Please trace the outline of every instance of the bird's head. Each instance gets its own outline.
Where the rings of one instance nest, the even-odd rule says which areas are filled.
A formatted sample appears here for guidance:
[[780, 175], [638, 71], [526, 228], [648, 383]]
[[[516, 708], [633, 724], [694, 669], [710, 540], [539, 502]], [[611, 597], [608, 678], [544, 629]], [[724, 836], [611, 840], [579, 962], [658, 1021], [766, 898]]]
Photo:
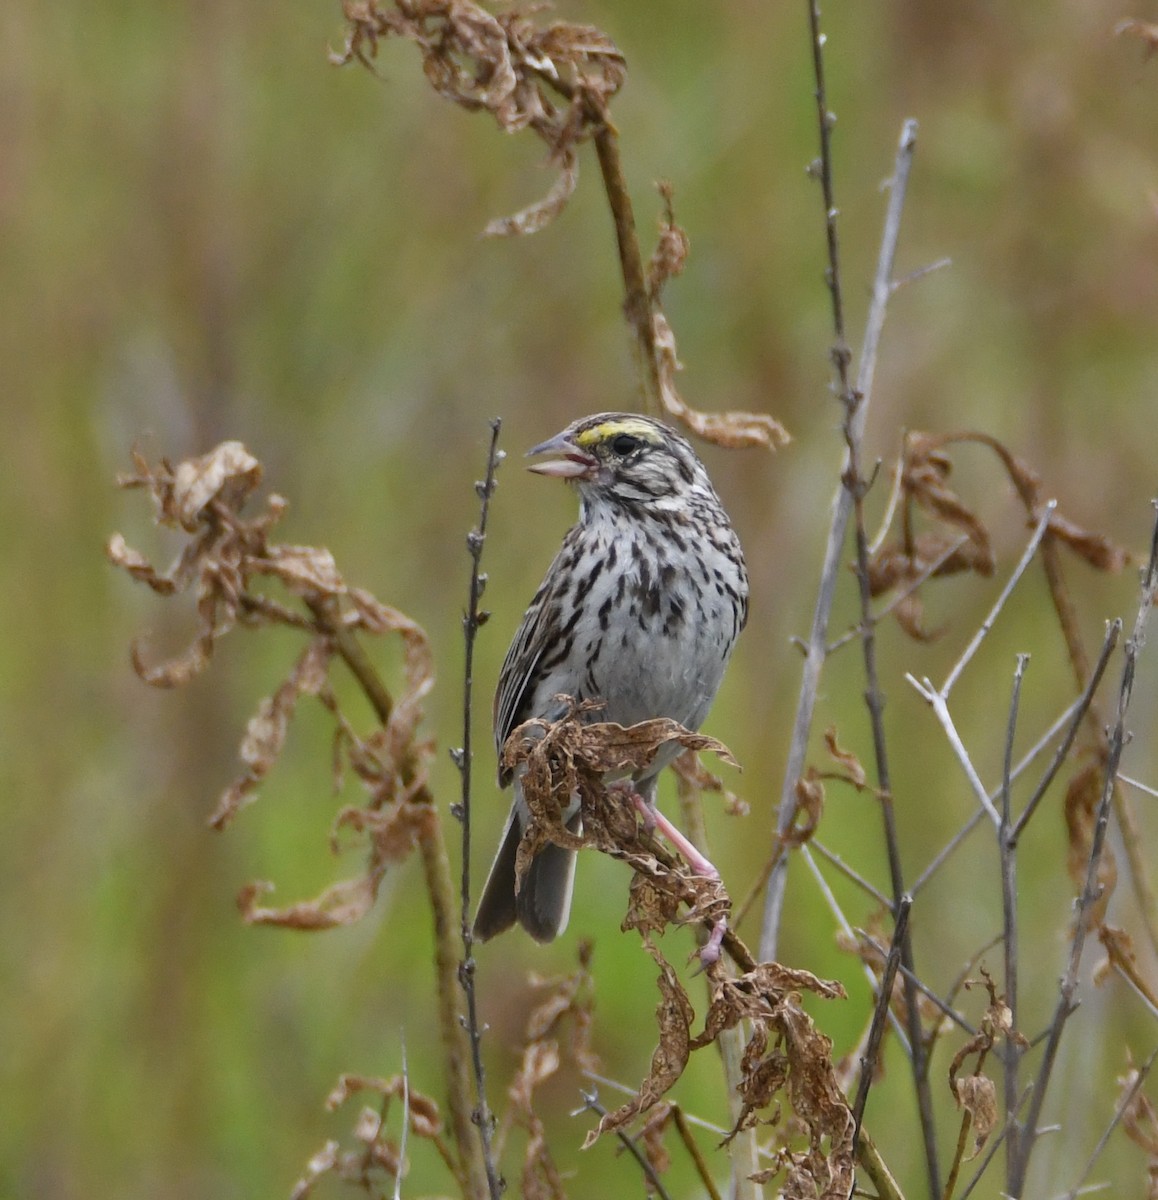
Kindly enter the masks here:
[[603, 413], [578, 420], [556, 436], [529, 450], [528, 456], [547, 454], [554, 456], [529, 467], [532, 472], [576, 482], [584, 499], [623, 503], [650, 504], [705, 488], [713, 494], [705, 470], [687, 441], [664, 423], [641, 415], [625, 413]]

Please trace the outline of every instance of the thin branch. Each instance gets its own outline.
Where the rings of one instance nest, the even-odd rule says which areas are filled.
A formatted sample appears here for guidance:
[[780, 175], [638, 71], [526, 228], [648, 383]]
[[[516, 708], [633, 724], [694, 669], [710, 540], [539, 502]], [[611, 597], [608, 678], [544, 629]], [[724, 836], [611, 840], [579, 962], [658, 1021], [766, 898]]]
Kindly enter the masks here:
[[[615, 1129], [615, 1134], [620, 1142], [636, 1161], [648, 1182], [649, 1186], [661, 1200], [671, 1200], [656, 1171], [633, 1139], [623, 1129]], [[608, 1111], [599, 1101], [597, 1093], [580, 1091], [584, 1104], [584, 1110], [593, 1111], [601, 1117], [607, 1116]]]
[[707, 1163], [696, 1141], [682, 1110], [678, 1105], [674, 1105], [671, 1110], [673, 1121], [680, 1139], [696, 1167], [697, 1174], [710, 1200], [722, 1200], [711, 1174]]
[[1018, 1071], [1022, 1050], [1015, 1035], [1018, 1028], [1018, 964], [1017, 855], [1016, 832], [1011, 820], [1012, 806], [1011, 788], [1013, 751], [1023, 678], [1029, 659], [1028, 654], [1018, 654], [1015, 669], [1004, 750], [1001, 795], [1001, 819], [998, 837], [1001, 878], [1005, 996], [1010, 1015], [1010, 1028], [1005, 1034], [1002, 1059], [1005, 1107], [1008, 1123], [1007, 1181], [1017, 1154], [1019, 1132], [1016, 1121], [1010, 1118], [1016, 1107], [1019, 1088]]
[[886, 896], [835, 853], [813, 836], [809, 844], [843, 875], [860, 888], [883, 908], [891, 909], [892, 903]]
[[[812, 874], [830, 911], [846, 936], [850, 941], [858, 935], [841, 908], [810, 851], [810, 847], [806, 844], [800, 848], [801, 855]], [[906, 1033], [896, 1015], [890, 1009], [889, 1014], [896, 1035], [902, 1046], [907, 1057], [912, 1057], [912, 1050]], [[875, 974], [868, 963], [862, 961], [862, 970], [871, 988], [875, 989], [878, 983]]]
[[860, 1060], [860, 1075], [856, 1097], [852, 1107], [855, 1123], [854, 1139], [859, 1140], [865, 1107], [872, 1082], [891, 1001], [894, 981], [902, 959], [902, 946], [908, 930], [908, 923], [912, 902], [908, 895], [902, 897], [897, 909], [893, 937], [885, 963], [880, 982], [866, 1049]]
[[1158, 798], [1158, 789], [1119, 772], [1118, 777], [1118, 781], [1155, 798]]
[[[1067, 737], [1070, 743], [1080, 726], [1087, 702], [1084, 697], [1076, 701], [1060, 715], [1027, 752], [1012, 771], [1011, 781], [1016, 781], [1057, 735], [1068, 724]], [[928, 882], [969, 833], [979, 824], [985, 814], [979, 807], [934, 858], [910, 888], [910, 892], [915, 896]], [[1064, 758], [1059, 751], [1043, 779], [1045, 786], [1038, 784], [1042, 795]], [[995, 791], [989, 794], [991, 801], [996, 802], [999, 793]], [[1019, 832], [1022, 821], [1018, 820]], [[1040, 795], [1034, 794], [1040, 801]]]
[[1068, 755], [1104, 673], [1122, 630], [1122, 622], [1120, 617], [1109, 624], [1099, 658], [1083, 692], [1073, 710], [1070, 725], [1050, 764], [1013, 828], [1012, 837], [1016, 842], [1033, 814], [1060, 767]]
[[1037, 1136], [1037, 1124], [1055, 1063], [1064, 1025], [1074, 1010], [1078, 973], [1094, 903], [1101, 893], [1098, 876], [1121, 753], [1127, 737], [1125, 722], [1131, 698], [1137, 661], [1144, 643], [1145, 627], [1158, 590], [1158, 522], [1156, 518], [1148, 564], [1143, 576], [1139, 608], [1131, 637], [1127, 640], [1124, 651], [1125, 660], [1119, 688], [1116, 718], [1109, 740], [1103, 791], [1097, 810], [1085, 881], [1081, 893], [1068, 964], [1059, 989], [1059, 997], [1024, 1128], [1024, 1137], [1013, 1178], [1012, 1194], [1020, 1194]]
[[[846, 532], [852, 509], [852, 497], [841, 480], [835, 499], [802, 676], [802, 680], [778, 811], [778, 837], [782, 837], [790, 827], [796, 812], [795, 786], [803, 771], [826, 651], [828, 625], [840, 570]], [[852, 420], [852, 431], [857, 438], [862, 434], [870, 400], [877, 352], [885, 318], [901, 218], [916, 141], [917, 123], [909, 119], [903, 126], [896, 155], [872, 301], [867, 322], [857, 387], [859, 398]], [[772, 961], [776, 956], [786, 879], [787, 856], [781, 856], [772, 870], [765, 899], [759, 958]], [[828, 148], [827, 105], [821, 102], [822, 121], [825, 127], [822, 138], [822, 174]], [[831, 162], [826, 170], [831, 184]]]
[[1075, 1186], [1065, 1195], [1064, 1200], [1074, 1200], [1083, 1190], [1083, 1186], [1097, 1160], [1102, 1153], [1111, 1135], [1122, 1119], [1126, 1111], [1141, 1089], [1158, 1055], [1156, 1048], [1137, 1072], [1136, 1077], [1128, 1090], [1121, 1098], [1110, 1121], [1105, 1128], [1087, 1162]]
[[[952, 1007], [951, 1003], [943, 999], [917, 977], [908, 972], [902, 963], [899, 968], [902, 976], [912, 978], [918, 990], [950, 1020], [971, 1037], [976, 1034], [977, 1029]], [[883, 957], [889, 952], [865, 930], [857, 928], [853, 930], [858, 938], [867, 944]], [[994, 944], [1000, 939], [994, 939]]]
[[950, 672], [940, 691], [943, 697], [947, 699], [956, 681], [971, 660], [990, 631], [1006, 602], [1033, 560], [1048, 530], [1050, 521], [1057, 505], [1056, 500], [1050, 500], [1044, 505], [1041, 517], [1022, 556], [994, 605], [978, 630]]
[[497, 447], [502, 421], [496, 417], [490, 423], [491, 434], [484, 479], [475, 484], [480, 501], [479, 522], [467, 537], [467, 548], [471, 563], [468, 606], [464, 617], [463, 736], [462, 747], [451, 753], [461, 776], [461, 803], [457, 811], [462, 829], [461, 902], [460, 916], [463, 957], [458, 974], [467, 1006], [466, 1027], [470, 1045], [476, 1100], [473, 1119], [479, 1131], [487, 1187], [491, 1200], [500, 1200], [502, 1185], [495, 1162], [491, 1140], [493, 1117], [487, 1100], [485, 1071], [482, 1059], [482, 1030], [479, 1022], [475, 984], [476, 973], [471, 918], [471, 886], [472, 778], [473, 748], [472, 739], [474, 651], [478, 631], [488, 615], [479, 608], [487, 577], [480, 570], [491, 500], [496, 486], [496, 473], [503, 456]]

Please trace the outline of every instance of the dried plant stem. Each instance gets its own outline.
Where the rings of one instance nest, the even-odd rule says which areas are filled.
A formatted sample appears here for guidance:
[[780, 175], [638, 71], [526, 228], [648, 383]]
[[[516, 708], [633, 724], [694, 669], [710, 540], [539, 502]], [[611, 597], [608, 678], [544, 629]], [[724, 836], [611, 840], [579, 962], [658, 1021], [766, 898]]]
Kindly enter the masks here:
[[[488, 1195], [486, 1169], [471, 1117], [471, 1085], [469, 1044], [458, 1011], [458, 945], [453, 914], [455, 909], [454, 887], [442, 824], [435, 813], [419, 838], [419, 849], [433, 920], [439, 1027], [443, 1053], [450, 1122], [458, 1155], [458, 1183], [465, 1194], [480, 1200]], [[389, 692], [355, 636], [343, 624], [331, 606], [321, 599], [307, 601], [320, 631], [333, 638], [340, 654], [357, 680], [383, 726], [389, 721], [393, 705]], [[414, 791], [413, 802], [434, 807], [434, 798], [423, 783]], [[407, 786], [414, 783], [414, 763], [404, 762], [399, 773]]]
[[672, 1107], [672, 1119], [680, 1139], [696, 1166], [698, 1176], [710, 1200], [722, 1200], [702, 1153], [681, 1108], [677, 1105]]
[[652, 319], [652, 303], [647, 284], [631, 201], [624, 176], [619, 152], [618, 135], [604, 110], [594, 134], [595, 147], [614, 224], [625, 291], [624, 312], [634, 337], [645, 411], [658, 415], [662, 412], [660, 370]]
[[[803, 666], [802, 679], [778, 812], [777, 845], [789, 828], [796, 813], [795, 786], [803, 772], [821, 676], [826, 656], [828, 626], [844, 549], [845, 536], [852, 509], [852, 497], [842, 480], [835, 498], [814, 613]], [[882, 281], [880, 269], [869, 314], [858, 384], [859, 398], [853, 420], [853, 431], [858, 437], [863, 430], [869, 404], [877, 350], [890, 292], [889, 275], [894, 260], [909, 172], [916, 142], [916, 122], [906, 121], [902, 129], [895, 165], [879, 260], [889, 268]], [[787, 857], [782, 853], [771, 871], [766, 892], [759, 954], [762, 959], [774, 959], [776, 955], [786, 879]], [[821, 145], [827, 147], [827, 131]]]
[[1111, 1135], [1142, 1088], [1158, 1056], [1158, 1050], [1154, 1050], [1141, 1067], [1137, 1070], [1135, 1078], [1128, 1090], [1122, 1095], [1111, 1119], [1103, 1131], [1076, 1184], [1065, 1196], [1062, 1200], [1075, 1200], [1098, 1159], [1102, 1153]]
[[474, 650], [477, 633], [486, 618], [479, 606], [487, 577], [479, 572], [486, 535], [490, 502], [496, 486], [496, 472], [502, 456], [497, 447], [502, 421], [496, 418], [490, 422], [491, 433], [484, 479], [475, 485], [480, 501], [479, 522], [466, 539], [471, 564], [467, 611], [464, 616], [463, 745], [453, 756], [460, 772], [462, 848], [460, 929], [464, 954], [458, 976], [467, 1006], [466, 1028], [469, 1039], [476, 1100], [474, 1117], [479, 1133], [487, 1194], [494, 1200], [500, 1200], [502, 1185], [495, 1163], [492, 1138], [493, 1117], [487, 1100], [485, 1071], [482, 1059], [482, 1031], [479, 1020], [475, 984], [476, 972], [471, 921], [471, 844], [472, 816], [471, 793], [473, 756], [472, 735]]
[[1126, 643], [1115, 720], [1109, 739], [1103, 791], [1097, 810], [1085, 881], [1081, 892], [1068, 963], [1059, 990], [1059, 996], [1039, 1071], [1034, 1084], [1019, 1148], [1009, 1182], [1009, 1195], [1016, 1197], [1021, 1195], [1030, 1160], [1038, 1134], [1038, 1122], [1054, 1066], [1064, 1026], [1074, 1010], [1079, 968], [1095, 900], [1099, 897], [1098, 871], [1106, 835], [1120, 757], [1127, 736], [1125, 722], [1131, 698], [1137, 662], [1144, 640], [1146, 623], [1158, 592], [1158, 522], [1156, 518], [1148, 564], [1143, 577], [1139, 608], [1131, 636]]
[[[828, 548], [805, 664], [805, 672], [778, 817], [778, 835], [783, 836], [795, 807], [795, 783], [802, 770], [827, 642], [827, 631], [837, 572], [849, 519], [855, 514], [858, 571], [861, 593], [862, 644], [865, 660], [867, 701], [873, 734], [878, 786], [892, 886], [894, 920], [898, 920], [905, 891], [893, 807], [883, 719], [884, 700], [877, 675], [868, 567], [868, 539], [862, 505], [867, 488], [859, 461], [881, 335], [893, 286], [893, 271], [908, 180], [916, 143], [916, 121], [905, 121], [900, 136], [855, 391], [848, 376], [851, 357], [845, 333], [830, 137], [832, 124], [824, 82], [823, 43], [818, 2], [808, 1], [820, 142], [819, 176], [824, 203], [828, 264], [826, 275], [832, 300], [834, 342], [829, 353], [836, 373], [836, 388], [844, 409], [845, 462], [829, 535]], [[909, 1052], [917, 1095], [930, 1191], [937, 1195], [940, 1185], [931, 1091], [926, 1070], [912, 947], [905, 929], [900, 938], [908, 1028]], [[760, 956], [774, 958], [785, 879], [786, 860], [770, 875]]]
[[[748, 1033], [741, 1022], [732, 1028], [721, 1030], [717, 1039], [733, 1128], [739, 1123], [743, 1111], [742, 1082], [744, 1078], [743, 1055]], [[741, 1128], [730, 1141], [729, 1151], [732, 1167], [733, 1200], [759, 1200], [764, 1190], [750, 1178], [760, 1169], [757, 1128]], [[705, 855], [709, 856], [703, 812], [702, 793], [682, 776], [677, 776], [677, 787], [684, 826], [693, 845]], [[729, 960], [725, 968], [734, 976], [737, 972], [734, 961]], [[706, 929], [700, 929], [701, 945], [708, 935]]]
[[[1138, 826], [1130, 798], [1119, 788], [1115, 788], [1113, 801], [1115, 813], [1122, 830], [1122, 845], [1129, 867], [1129, 874], [1147, 938], [1154, 953], [1158, 956], [1158, 902], [1145, 853], [1146, 842]], [[1058, 616], [1072, 667], [1080, 687], [1090, 678], [1088, 659], [1074, 606], [1065, 582], [1060, 551], [1056, 537], [1047, 537], [1042, 546], [1042, 558], [1051, 598]], [[1092, 740], [1104, 749], [1106, 742], [1106, 722], [1098, 707], [1091, 705], [1086, 727]]]
[[[621, 1144], [636, 1161], [648, 1182], [649, 1187], [660, 1200], [671, 1200], [658, 1175], [649, 1161], [636, 1144], [635, 1140], [621, 1129], [616, 1129], [615, 1134]], [[601, 1117], [608, 1115], [608, 1111], [600, 1102], [595, 1092], [581, 1092], [585, 1109], [593, 1111]]]
[[1018, 654], [1014, 677], [1005, 744], [1001, 797], [1001, 818], [998, 836], [1002, 893], [1004, 978], [1006, 1003], [1010, 1014], [1010, 1028], [1003, 1042], [1003, 1072], [1004, 1098], [1008, 1132], [1006, 1158], [1008, 1187], [1013, 1163], [1018, 1157], [1018, 1126], [1014, 1118], [1019, 1094], [1018, 1076], [1022, 1047], [1013, 1035], [1018, 1029], [1017, 829], [1012, 817], [1011, 783], [1014, 745], [1022, 682], [1029, 659], [1028, 654]]
[[857, 1094], [852, 1108], [856, 1126], [856, 1136], [859, 1140], [865, 1106], [880, 1050], [892, 995], [894, 980], [901, 963], [902, 945], [908, 929], [908, 921], [912, 903], [911, 897], [903, 896], [897, 908], [893, 939], [880, 980], [877, 999], [865, 1051], [861, 1058]]

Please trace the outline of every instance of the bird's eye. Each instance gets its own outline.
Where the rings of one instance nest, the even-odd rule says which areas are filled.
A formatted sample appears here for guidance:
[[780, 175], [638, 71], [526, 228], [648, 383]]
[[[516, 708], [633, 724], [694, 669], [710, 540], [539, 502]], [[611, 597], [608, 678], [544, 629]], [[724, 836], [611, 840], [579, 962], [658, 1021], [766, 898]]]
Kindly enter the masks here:
[[614, 437], [609, 444], [615, 455], [626, 457], [642, 445], [642, 440], [630, 434], [622, 433]]

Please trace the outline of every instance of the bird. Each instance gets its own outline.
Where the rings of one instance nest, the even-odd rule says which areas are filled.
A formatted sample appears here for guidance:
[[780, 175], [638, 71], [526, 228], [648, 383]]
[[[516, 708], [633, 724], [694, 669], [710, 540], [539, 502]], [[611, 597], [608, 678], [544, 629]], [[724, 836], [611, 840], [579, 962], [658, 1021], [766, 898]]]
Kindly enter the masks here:
[[[529, 467], [535, 473], [572, 482], [579, 494], [579, 514], [528, 607], [502, 664], [494, 701], [494, 737], [499, 756], [512, 730], [529, 719], [557, 720], [567, 713], [566, 697], [603, 706], [580, 717], [625, 725], [666, 716], [695, 732], [708, 714], [747, 616], [748, 580], [741, 545], [706, 471], [689, 442], [665, 422], [625, 411], [586, 416], [527, 452], [527, 457], [552, 456]], [[519, 772], [499, 766], [499, 786], [514, 785], [513, 803], [472, 924], [474, 938], [483, 942], [518, 924], [537, 942], [550, 942], [567, 928], [576, 867], [576, 851], [550, 843], [538, 852], [516, 888], [516, 852], [530, 815], [521, 793]], [[714, 874], [714, 869], [654, 806], [658, 774], [680, 751], [673, 742], [629, 781], [641, 812], [673, 840], [698, 871]], [[564, 813], [570, 831], [581, 831], [580, 812]]]

